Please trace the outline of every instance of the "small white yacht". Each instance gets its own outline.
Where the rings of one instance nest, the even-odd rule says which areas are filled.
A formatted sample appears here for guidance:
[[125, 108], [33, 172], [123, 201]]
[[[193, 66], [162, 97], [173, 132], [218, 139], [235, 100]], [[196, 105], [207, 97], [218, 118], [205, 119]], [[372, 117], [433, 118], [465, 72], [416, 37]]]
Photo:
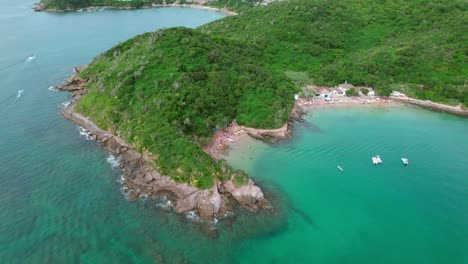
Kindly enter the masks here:
[[374, 165], [381, 164], [383, 163], [379, 155], [375, 155], [377, 156], [372, 157], [372, 161]]
[[409, 164], [409, 160], [406, 158], [401, 158], [402, 161], [404, 165], [408, 165]]

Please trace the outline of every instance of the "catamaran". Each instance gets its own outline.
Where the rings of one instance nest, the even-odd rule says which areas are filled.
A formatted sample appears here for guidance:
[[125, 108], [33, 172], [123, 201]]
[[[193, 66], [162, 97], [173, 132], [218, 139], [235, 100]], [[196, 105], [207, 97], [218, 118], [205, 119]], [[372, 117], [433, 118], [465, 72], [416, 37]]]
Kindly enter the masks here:
[[374, 165], [381, 164], [382, 164], [382, 161], [379, 155], [375, 155], [377, 156], [372, 157], [372, 161]]

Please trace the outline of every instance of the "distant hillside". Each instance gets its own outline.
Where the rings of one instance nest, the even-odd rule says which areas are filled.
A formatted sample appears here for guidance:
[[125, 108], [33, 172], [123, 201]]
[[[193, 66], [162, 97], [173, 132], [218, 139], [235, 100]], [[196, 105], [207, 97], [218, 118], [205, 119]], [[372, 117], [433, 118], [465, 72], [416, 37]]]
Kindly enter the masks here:
[[313, 82], [319, 85], [335, 85], [346, 80], [356, 85], [369, 85], [377, 87], [381, 94], [388, 94], [392, 89], [401, 90], [414, 97], [449, 103], [466, 100], [467, 94], [468, 68], [467, 64], [468, 38], [467, 2], [462, 0], [420, 1], [395, 0], [389, 1], [369, 1], [351, 0], [335, 1], [313, 0], [275, 2], [267, 7], [254, 8], [237, 16], [230, 17], [207, 24], [200, 28], [202, 32], [226, 38], [241, 40], [259, 45], [264, 52], [263, 62], [273, 68], [285, 71], [293, 78], [306, 76], [310, 77], [295, 80], [301, 82]]
[[260, 0], [216, 0], [202, 1], [180, 0], [150, 0], [152, 1], [144, 0], [41, 0], [40, 3], [43, 9], [50, 10], [72, 10], [94, 6], [123, 7], [139, 8], [140, 7], [148, 7], [154, 4], [172, 4], [176, 3], [181, 4], [198, 4], [198, 2], [204, 2], [204, 5], [221, 8], [226, 8], [230, 10], [240, 10], [254, 6], [257, 3], [262, 1]]

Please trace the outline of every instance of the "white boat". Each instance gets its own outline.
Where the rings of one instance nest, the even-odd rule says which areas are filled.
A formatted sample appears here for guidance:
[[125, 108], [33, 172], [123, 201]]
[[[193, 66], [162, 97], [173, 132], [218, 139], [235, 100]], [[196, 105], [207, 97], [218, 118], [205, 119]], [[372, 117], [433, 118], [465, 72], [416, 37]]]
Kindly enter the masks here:
[[379, 164], [382, 164], [383, 162], [378, 154], [376, 157]]
[[17, 95], [16, 99], [20, 98], [23, 93], [24, 95], [24, 90], [19, 90], [17, 91]]
[[409, 160], [406, 158], [401, 158], [402, 161], [404, 165], [408, 165], [409, 164]]
[[344, 171], [344, 170], [341, 166], [337, 166], [338, 169], [342, 171]]
[[382, 164], [382, 161], [379, 155], [372, 157], [372, 161], [374, 165], [381, 164]]

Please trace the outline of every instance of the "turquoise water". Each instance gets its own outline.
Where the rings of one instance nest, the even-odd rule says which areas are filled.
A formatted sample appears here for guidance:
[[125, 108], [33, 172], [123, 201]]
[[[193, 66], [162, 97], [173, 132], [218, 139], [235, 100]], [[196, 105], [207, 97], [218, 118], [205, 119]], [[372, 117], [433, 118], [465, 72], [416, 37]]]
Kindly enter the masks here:
[[[317, 263], [468, 263], [468, 120], [410, 107], [358, 107], [312, 109], [306, 123], [295, 125], [294, 138], [269, 147], [256, 142], [247, 153], [244, 146], [235, 148], [231, 151], [231, 162], [237, 167], [246, 166], [249, 173], [266, 186], [272, 188], [285, 197], [287, 204], [287, 229], [269, 239], [255, 239], [246, 243], [243, 248], [255, 248], [255, 256], [247, 250], [240, 255], [242, 260], [253, 263], [267, 259], [278, 263], [289, 262], [293, 259], [300, 262]], [[383, 165], [373, 166], [370, 158], [377, 154], [383, 158]], [[402, 166], [401, 157], [409, 157], [410, 165]], [[337, 165], [342, 165], [344, 173], [337, 169]]]
[[[121, 172], [113, 168], [106, 160], [108, 155], [93, 142], [79, 135], [78, 128], [58, 115], [59, 104], [70, 99], [68, 94], [50, 91], [47, 87], [59, 83], [69, 75], [72, 67], [90, 62], [94, 56], [123, 40], [146, 31], [178, 25], [192, 27], [223, 17], [218, 13], [199, 10], [173, 8], [125, 11], [109, 11], [86, 13], [49, 14], [31, 12], [31, 0], [10, 1], [0, 0], [0, 263], [468, 263], [468, 257], [468, 120], [412, 108], [340, 108], [315, 110], [306, 123], [297, 124], [293, 139], [271, 146], [258, 142], [248, 141], [234, 147], [229, 158], [234, 166], [247, 170], [264, 188], [277, 209], [275, 213], [264, 215], [239, 214], [235, 219], [218, 223], [217, 233], [183, 216], [178, 216], [158, 208], [160, 201], [139, 200], [129, 204], [121, 194], [119, 180]], [[377, 168], [370, 164], [370, 156], [380, 153], [385, 163]], [[399, 159], [404, 155], [410, 159], [410, 166], [404, 167]], [[343, 165], [345, 172], [338, 171], [336, 165]], [[32, 53], [36, 60], [25, 61]], [[17, 98], [19, 89], [25, 91]]]

